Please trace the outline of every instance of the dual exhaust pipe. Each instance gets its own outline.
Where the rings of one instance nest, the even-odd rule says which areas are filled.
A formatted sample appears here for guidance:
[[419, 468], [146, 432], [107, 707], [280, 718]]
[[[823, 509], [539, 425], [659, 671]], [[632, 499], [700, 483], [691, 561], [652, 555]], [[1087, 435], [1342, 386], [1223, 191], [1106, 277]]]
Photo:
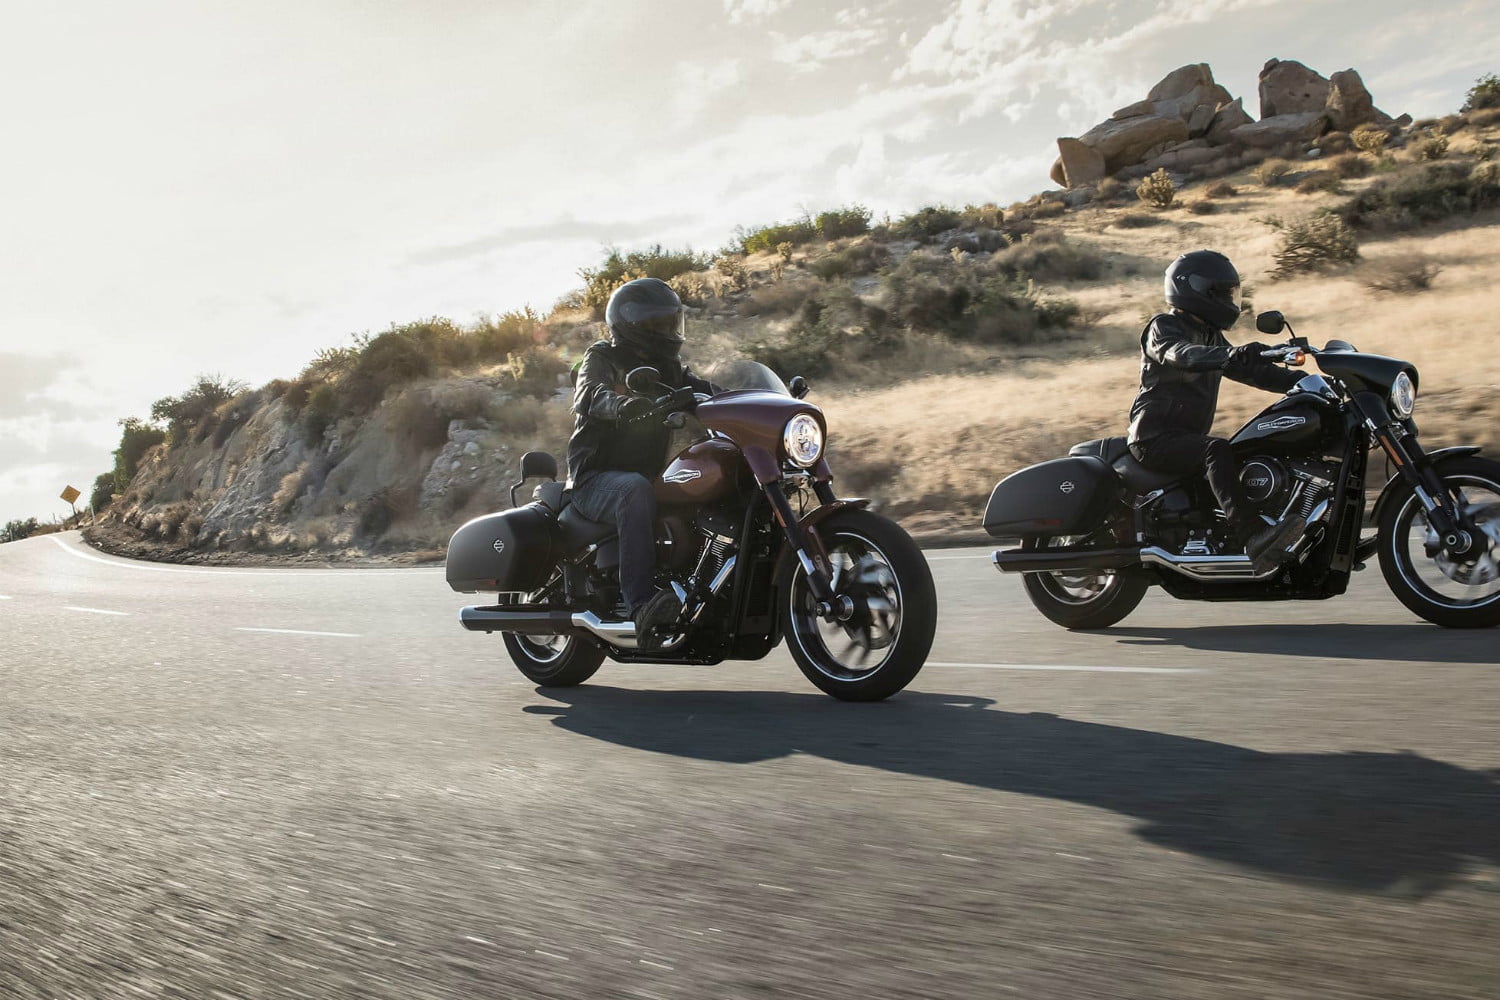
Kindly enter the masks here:
[[1001, 573], [1063, 573], [1085, 571], [1114, 571], [1146, 566], [1163, 568], [1193, 579], [1236, 580], [1257, 580], [1270, 578], [1280, 572], [1280, 566], [1258, 574], [1250, 559], [1243, 555], [1179, 555], [1155, 546], [1073, 550], [997, 550], [992, 557], [993, 564]]
[[575, 631], [586, 632], [618, 649], [638, 649], [638, 633], [634, 621], [604, 621], [592, 612], [576, 612], [501, 605], [497, 606], [466, 606], [459, 611], [459, 621], [466, 630], [490, 633], [498, 631], [529, 635], [560, 635]]

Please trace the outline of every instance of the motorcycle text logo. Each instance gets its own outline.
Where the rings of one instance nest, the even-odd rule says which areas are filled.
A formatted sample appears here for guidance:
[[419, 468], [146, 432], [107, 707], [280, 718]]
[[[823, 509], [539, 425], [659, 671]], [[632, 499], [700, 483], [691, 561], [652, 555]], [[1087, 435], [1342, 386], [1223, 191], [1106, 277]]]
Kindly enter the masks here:
[[1075, 484], [1071, 481], [1064, 481], [1059, 486], [1060, 491], [1065, 494], [1069, 494], [1075, 490]]
[[1295, 416], [1282, 416], [1272, 420], [1264, 421], [1257, 423], [1255, 429], [1259, 431], [1282, 430], [1304, 425], [1307, 421], [1305, 417]]
[[690, 482], [701, 478], [702, 474], [701, 470], [689, 468], [683, 468], [664, 475], [663, 482], [678, 484]]

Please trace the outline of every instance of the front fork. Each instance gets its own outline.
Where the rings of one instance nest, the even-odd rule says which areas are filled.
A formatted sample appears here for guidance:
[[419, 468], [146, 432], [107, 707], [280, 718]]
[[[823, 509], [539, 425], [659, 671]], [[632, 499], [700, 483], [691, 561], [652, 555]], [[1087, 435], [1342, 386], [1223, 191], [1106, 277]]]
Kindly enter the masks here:
[[798, 520], [780, 481], [765, 483], [764, 489], [772, 508], [773, 515], [783, 530], [792, 552], [804, 571], [809, 587], [817, 601], [816, 612], [820, 618], [831, 623], [849, 621], [857, 611], [851, 599], [834, 593], [828, 562], [815, 526], [822, 512], [855, 505], [864, 506], [864, 501], [839, 501], [828, 480], [815, 480], [813, 489], [822, 506], [806, 518]]
[[1479, 533], [1458, 506], [1413, 432], [1402, 423], [1388, 423], [1379, 427], [1372, 422], [1369, 426], [1372, 435], [1396, 466], [1399, 474], [1411, 487], [1424, 509], [1429, 523], [1437, 532], [1441, 549], [1452, 558], [1460, 560], [1467, 558], [1478, 543]]

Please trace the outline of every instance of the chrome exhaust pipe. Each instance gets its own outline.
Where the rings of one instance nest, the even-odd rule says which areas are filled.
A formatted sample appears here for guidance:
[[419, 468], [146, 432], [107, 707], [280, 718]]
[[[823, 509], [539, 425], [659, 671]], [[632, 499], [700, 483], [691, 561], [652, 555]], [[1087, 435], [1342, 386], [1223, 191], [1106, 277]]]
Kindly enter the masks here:
[[1005, 573], [1073, 572], [1084, 570], [1108, 571], [1127, 568], [1140, 563], [1140, 550], [1133, 548], [1115, 548], [1111, 549], [1049, 550], [996, 550], [990, 559], [998, 571]]
[[[459, 620], [464, 629], [488, 633], [505, 632], [529, 635], [559, 635], [577, 631], [586, 632], [615, 648], [633, 650], [638, 648], [638, 633], [634, 621], [604, 621], [591, 611], [581, 612], [519, 608], [515, 606], [467, 606], [459, 611]], [[657, 652], [669, 652], [681, 644], [685, 636], [680, 636], [677, 640], [661, 647]]]
[[1262, 573], [1257, 573], [1250, 559], [1244, 555], [1177, 555], [1155, 546], [1140, 549], [1140, 563], [1170, 570], [1194, 579], [1233, 580], [1259, 580], [1270, 579], [1279, 573], [1283, 567], [1277, 566]]

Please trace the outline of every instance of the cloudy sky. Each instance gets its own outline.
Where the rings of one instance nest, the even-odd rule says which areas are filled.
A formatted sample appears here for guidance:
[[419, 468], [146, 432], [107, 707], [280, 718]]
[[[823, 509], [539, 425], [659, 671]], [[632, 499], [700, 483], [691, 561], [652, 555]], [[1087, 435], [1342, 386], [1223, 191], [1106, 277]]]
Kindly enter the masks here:
[[1425, 115], [1454, 111], [1478, 74], [1500, 70], [1492, 1], [1195, 0], [1192, 4], [1066, 0], [875, 0], [862, 4], [792, 0], [259, 0], [255, 3], [73, 0], [10, 6], [0, 44], [0, 416], [0, 519], [62, 511], [55, 496], [68, 481], [84, 490], [109, 465], [118, 416], [144, 415], [153, 399], [180, 391], [201, 371], [257, 383], [295, 373], [317, 349], [399, 322], [437, 314], [463, 320], [528, 304], [546, 308], [608, 244], [724, 246], [735, 228], [854, 201], [895, 215], [932, 202], [1011, 201], [1046, 187], [1054, 137], [1079, 133], [1180, 64], [1202, 61], [1254, 112], [1256, 72], [1267, 57], [1298, 58], [1324, 73], [1354, 65], [1385, 110]]

